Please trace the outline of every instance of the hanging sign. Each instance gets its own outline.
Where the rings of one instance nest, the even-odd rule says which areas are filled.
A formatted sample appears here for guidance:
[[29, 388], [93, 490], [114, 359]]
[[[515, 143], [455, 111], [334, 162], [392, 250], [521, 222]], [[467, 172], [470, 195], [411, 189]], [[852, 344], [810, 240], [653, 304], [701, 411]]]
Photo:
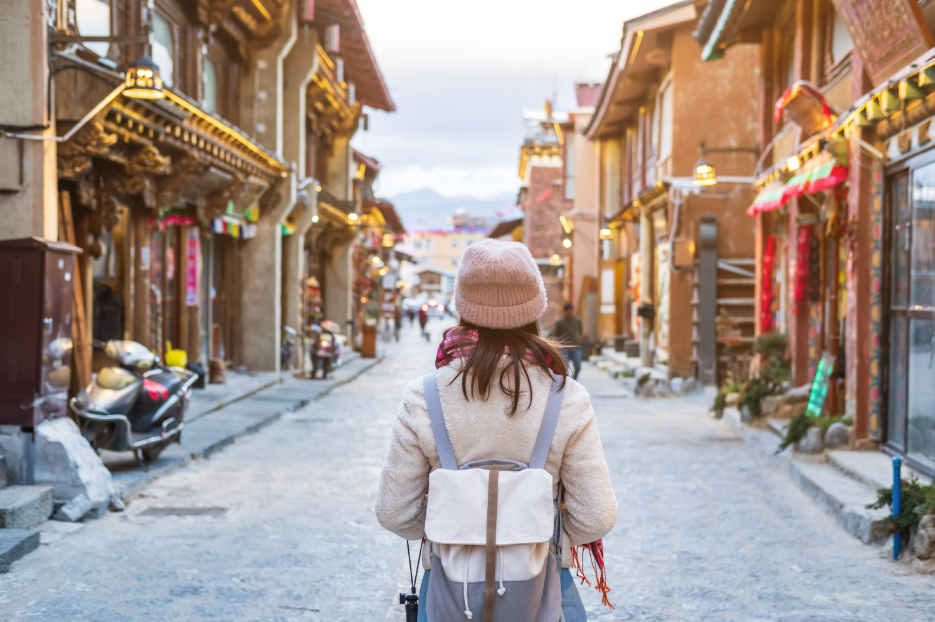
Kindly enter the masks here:
[[199, 248], [199, 230], [196, 228], [190, 228], [186, 233], [185, 262], [185, 305], [191, 307], [198, 306], [199, 302], [198, 298], [198, 270]]
[[860, 54], [864, 69], [875, 86], [882, 84], [901, 68], [923, 54], [935, 44], [917, 0], [833, 0], [837, 12], [854, 42], [855, 51]]
[[823, 352], [822, 356], [816, 370], [810, 393], [807, 411], [810, 416], [817, 417], [821, 415], [824, 403], [828, 390], [828, 382], [832, 373], [833, 374], [836, 357], [827, 352]]

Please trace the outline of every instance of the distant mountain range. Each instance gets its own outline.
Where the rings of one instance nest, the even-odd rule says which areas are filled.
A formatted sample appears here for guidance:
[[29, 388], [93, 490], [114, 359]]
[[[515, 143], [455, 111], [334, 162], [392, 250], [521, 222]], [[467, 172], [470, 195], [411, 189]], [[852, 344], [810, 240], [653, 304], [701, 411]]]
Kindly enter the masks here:
[[444, 197], [428, 187], [389, 198], [408, 231], [429, 230], [446, 228], [448, 220], [459, 207], [464, 207], [470, 216], [490, 219], [490, 226], [505, 218], [519, 218], [522, 213], [515, 207], [516, 197], [515, 193], [506, 193], [482, 199], [470, 196]]

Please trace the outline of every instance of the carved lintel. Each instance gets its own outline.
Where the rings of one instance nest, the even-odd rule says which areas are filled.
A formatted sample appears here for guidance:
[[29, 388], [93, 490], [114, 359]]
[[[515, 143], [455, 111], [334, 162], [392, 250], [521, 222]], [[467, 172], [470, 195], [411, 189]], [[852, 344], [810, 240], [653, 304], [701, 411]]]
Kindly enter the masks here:
[[159, 177], [155, 186], [156, 200], [156, 207], [167, 207], [175, 205], [181, 198], [183, 189], [202, 175], [206, 167], [205, 163], [193, 153], [187, 153], [173, 164], [173, 174]]
[[102, 121], [93, 121], [80, 130], [68, 141], [61, 143], [57, 148], [59, 178], [75, 178], [91, 169], [91, 157], [105, 155], [110, 147], [117, 141], [117, 134], [106, 133]]
[[114, 196], [104, 193], [100, 203], [100, 208], [103, 227], [110, 232], [119, 222], [119, 204]]

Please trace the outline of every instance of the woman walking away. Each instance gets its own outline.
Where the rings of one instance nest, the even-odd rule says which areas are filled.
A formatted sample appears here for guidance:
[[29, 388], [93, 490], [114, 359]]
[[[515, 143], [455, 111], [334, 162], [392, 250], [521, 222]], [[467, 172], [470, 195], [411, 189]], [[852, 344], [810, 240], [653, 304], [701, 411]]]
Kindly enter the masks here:
[[606, 597], [601, 540], [615, 525], [617, 506], [587, 390], [568, 376], [559, 346], [540, 336], [537, 321], [546, 308], [546, 294], [538, 267], [524, 244], [488, 239], [466, 248], [455, 282], [454, 301], [461, 323], [445, 332], [435, 363], [436, 373], [414, 381], [405, 389], [382, 472], [376, 502], [376, 516], [383, 527], [411, 541], [425, 538], [422, 562], [426, 569], [419, 596], [419, 620], [429, 622], [581, 622], [587, 618], [571, 574], [573, 551], [589, 550], [599, 574], [598, 585]]

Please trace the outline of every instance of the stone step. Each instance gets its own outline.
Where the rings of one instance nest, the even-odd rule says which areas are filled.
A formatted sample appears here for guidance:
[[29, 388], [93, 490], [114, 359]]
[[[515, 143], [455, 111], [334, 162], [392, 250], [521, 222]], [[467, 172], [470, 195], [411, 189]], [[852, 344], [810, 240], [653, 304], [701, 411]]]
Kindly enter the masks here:
[[9, 529], [33, 529], [48, 519], [53, 511], [52, 486], [11, 486], [0, 491], [0, 528]]
[[5, 573], [9, 571], [11, 564], [39, 547], [40, 543], [40, 533], [36, 530], [12, 529], [0, 529], [0, 573]]

